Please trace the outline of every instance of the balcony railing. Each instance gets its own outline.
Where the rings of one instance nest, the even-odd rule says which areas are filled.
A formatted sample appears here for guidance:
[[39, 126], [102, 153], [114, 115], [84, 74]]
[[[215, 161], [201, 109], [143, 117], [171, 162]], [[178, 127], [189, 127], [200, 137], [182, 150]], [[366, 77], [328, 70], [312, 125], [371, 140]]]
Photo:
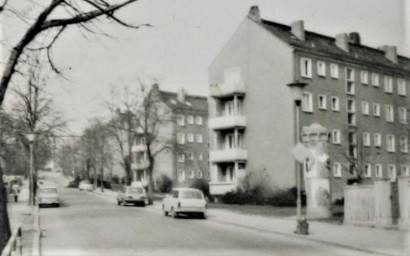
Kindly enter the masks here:
[[225, 115], [223, 116], [215, 117], [209, 119], [209, 123], [208, 125], [210, 129], [215, 130], [219, 130], [238, 127], [244, 128], [247, 124], [247, 120], [245, 116], [239, 115]]
[[218, 150], [211, 150], [210, 153], [210, 161], [215, 163], [220, 162], [229, 162], [242, 161], [246, 161], [248, 157], [247, 150], [243, 149], [222, 149]]
[[226, 97], [235, 94], [245, 94], [246, 92], [245, 84], [242, 82], [238, 83], [226, 84], [217, 84], [211, 85], [210, 89], [210, 93], [211, 97], [221, 98], [222, 97]]
[[136, 152], [142, 152], [147, 150], [147, 146], [144, 144], [136, 144], [138, 145], [133, 145], [131, 149], [131, 151], [135, 153]]
[[149, 162], [147, 161], [142, 161], [144, 162], [136, 163], [132, 163], [131, 165], [131, 169], [136, 170], [140, 170], [147, 169], [149, 166]]

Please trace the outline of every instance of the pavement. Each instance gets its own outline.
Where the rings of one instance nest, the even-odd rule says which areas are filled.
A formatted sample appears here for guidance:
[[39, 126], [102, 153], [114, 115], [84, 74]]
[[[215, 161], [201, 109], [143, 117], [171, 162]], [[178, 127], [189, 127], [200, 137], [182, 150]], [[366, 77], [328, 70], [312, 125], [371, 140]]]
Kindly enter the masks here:
[[[270, 217], [255, 215], [247, 215], [227, 210], [217, 209], [209, 209], [207, 214], [209, 220], [216, 222], [247, 228], [260, 231], [308, 240], [355, 250], [380, 255], [410, 255], [410, 233], [397, 230], [376, 228], [366, 226], [340, 225], [309, 220], [309, 235], [298, 235], [293, 233], [296, 227], [296, 220], [294, 215], [286, 218], [280, 217]], [[112, 202], [116, 202], [116, 192], [105, 188], [103, 193], [98, 188], [92, 193]], [[154, 205], [145, 207], [149, 210], [161, 212], [161, 202], [155, 201]]]

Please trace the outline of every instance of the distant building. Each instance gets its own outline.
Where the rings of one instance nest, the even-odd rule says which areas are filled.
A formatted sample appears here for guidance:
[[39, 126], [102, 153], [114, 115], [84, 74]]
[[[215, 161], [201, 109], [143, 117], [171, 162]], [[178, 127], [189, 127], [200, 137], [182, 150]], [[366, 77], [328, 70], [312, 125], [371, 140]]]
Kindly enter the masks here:
[[[165, 175], [172, 179], [174, 186], [188, 186], [196, 179], [202, 178], [208, 181], [209, 177], [208, 150], [208, 106], [206, 97], [190, 95], [183, 89], [176, 93], [159, 90], [158, 85], [154, 85], [150, 93], [154, 93], [158, 100], [155, 100], [156, 108], [164, 114], [160, 119], [165, 119], [159, 128], [152, 149], [159, 152], [155, 157], [154, 171], [153, 172], [155, 182], [160, 175]], [[140, 180], [145, 186], [148, 182], [147, 171], [149, 164], [145, 142], [145, 138], [142, 134], [141, 136], [137, 136], [136, 143], [132, 148], [134, 155], [134, 161], [132, 168], [135, 172], [136, 176], [136, 180]], [[163, 150], [160, 149], [167, 145]]]
[[221, 195], [236, 188], [246, 173], [265, 169], [269, 175], [267, 177], [275, 188], [287, 188], [295, 186], [295, 163], [290, 152], [295, 143], [295, 126], [294, 105], [288, 84], [295, 82], [307, 83], [302, 104], [301, 126], [307, 126], [316, 122], [327, 128], [330, 133], [329, 149], [330, 153], [329, 169], [331, 174], [332, 192], [333, 199], [342, 197], [344, 184], [354, 177], [350, 160], [361, 162], [358, 167], [363, 170], [364, 182], [371, 183], [373, 179], [380, 177], [390, 178], [394, 194], [397, 193], [397, 175], [410, 175], [410, 158], [408, 142], [410, 133], [408, 121], [410, 102], [410, 59], [397, 55], [395, 46], [383, 46], [377, 49], [362, 45], [359, 33], [339, 34], [334, 38], [312, 32], [305, 31], [303, 21], [298, 21], [289, 26], [261, 19], [258, 7], [252, 7], [249, 13], [209, 67], [210, 90], [209, 111], [210, 145], [210, 189], [212, 194]]

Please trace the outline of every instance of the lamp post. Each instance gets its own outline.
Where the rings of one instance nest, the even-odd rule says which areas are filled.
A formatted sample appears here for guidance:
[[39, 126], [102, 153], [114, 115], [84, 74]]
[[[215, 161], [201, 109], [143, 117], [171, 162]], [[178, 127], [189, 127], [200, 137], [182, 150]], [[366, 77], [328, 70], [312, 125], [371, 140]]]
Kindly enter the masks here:
[[34, 165], [33, 160], [34, 162], [33, 151], [33, 143], [35, 139], [35, 134], [33, 133], [28, 133], [27, 136], [29, 142], [30, 158], [30, 170], [29, 189], [30, 187], [29, 196], [29, 205], [32, 206], [34, 205]]
[[[288, 84], [288, 85], [291, 90], [291, 92], [296, 109], [295, 116], [296, 136], [295, 134], [296, 140], [297, 145], [300, 141], [300, 110], [302, 101], [303, 93], [303, 88], [308, 84], [300, 82], [296, 82]], [[297, 199], [296, 203], [297, 209], [297, 228], [295, 233], [300, 234], [307, 234], [308, 226], [307, 221], [302, 219], [302, 215], [301, 210], [302, 206], [301, 201], [301, 177], [302, 167], [300, 163], [296, 163], [295, 174], [296, 178], [297, 194]]]

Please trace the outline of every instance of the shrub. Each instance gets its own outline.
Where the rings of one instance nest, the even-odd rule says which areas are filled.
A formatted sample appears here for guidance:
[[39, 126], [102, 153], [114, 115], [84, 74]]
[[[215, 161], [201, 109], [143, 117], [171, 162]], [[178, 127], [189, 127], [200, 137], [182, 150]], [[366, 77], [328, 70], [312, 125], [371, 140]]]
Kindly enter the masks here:
[[66, 187], [69, 188], [78, 188], [80, 182], [80, 178], [78, 175], [73, 181], [69, 182], [68, 186]]
[[167, 175], [161, 174], [156, 180], [157, 190], [162, 193], [168, 193], [171, 191], [172, 187], [172, 181]]
[[120, 184], [120, 180], [119, 176], [115, 175], [113, 175], [111, 179], [111, 182], [114, 184]]
[[209, 197], [209, 185], [208, 181], [202, 178], [198, 179], [195, 179], [190, 186], [191, 188], [195, 188], [201, 190], [204, 194], [204, 195]]

